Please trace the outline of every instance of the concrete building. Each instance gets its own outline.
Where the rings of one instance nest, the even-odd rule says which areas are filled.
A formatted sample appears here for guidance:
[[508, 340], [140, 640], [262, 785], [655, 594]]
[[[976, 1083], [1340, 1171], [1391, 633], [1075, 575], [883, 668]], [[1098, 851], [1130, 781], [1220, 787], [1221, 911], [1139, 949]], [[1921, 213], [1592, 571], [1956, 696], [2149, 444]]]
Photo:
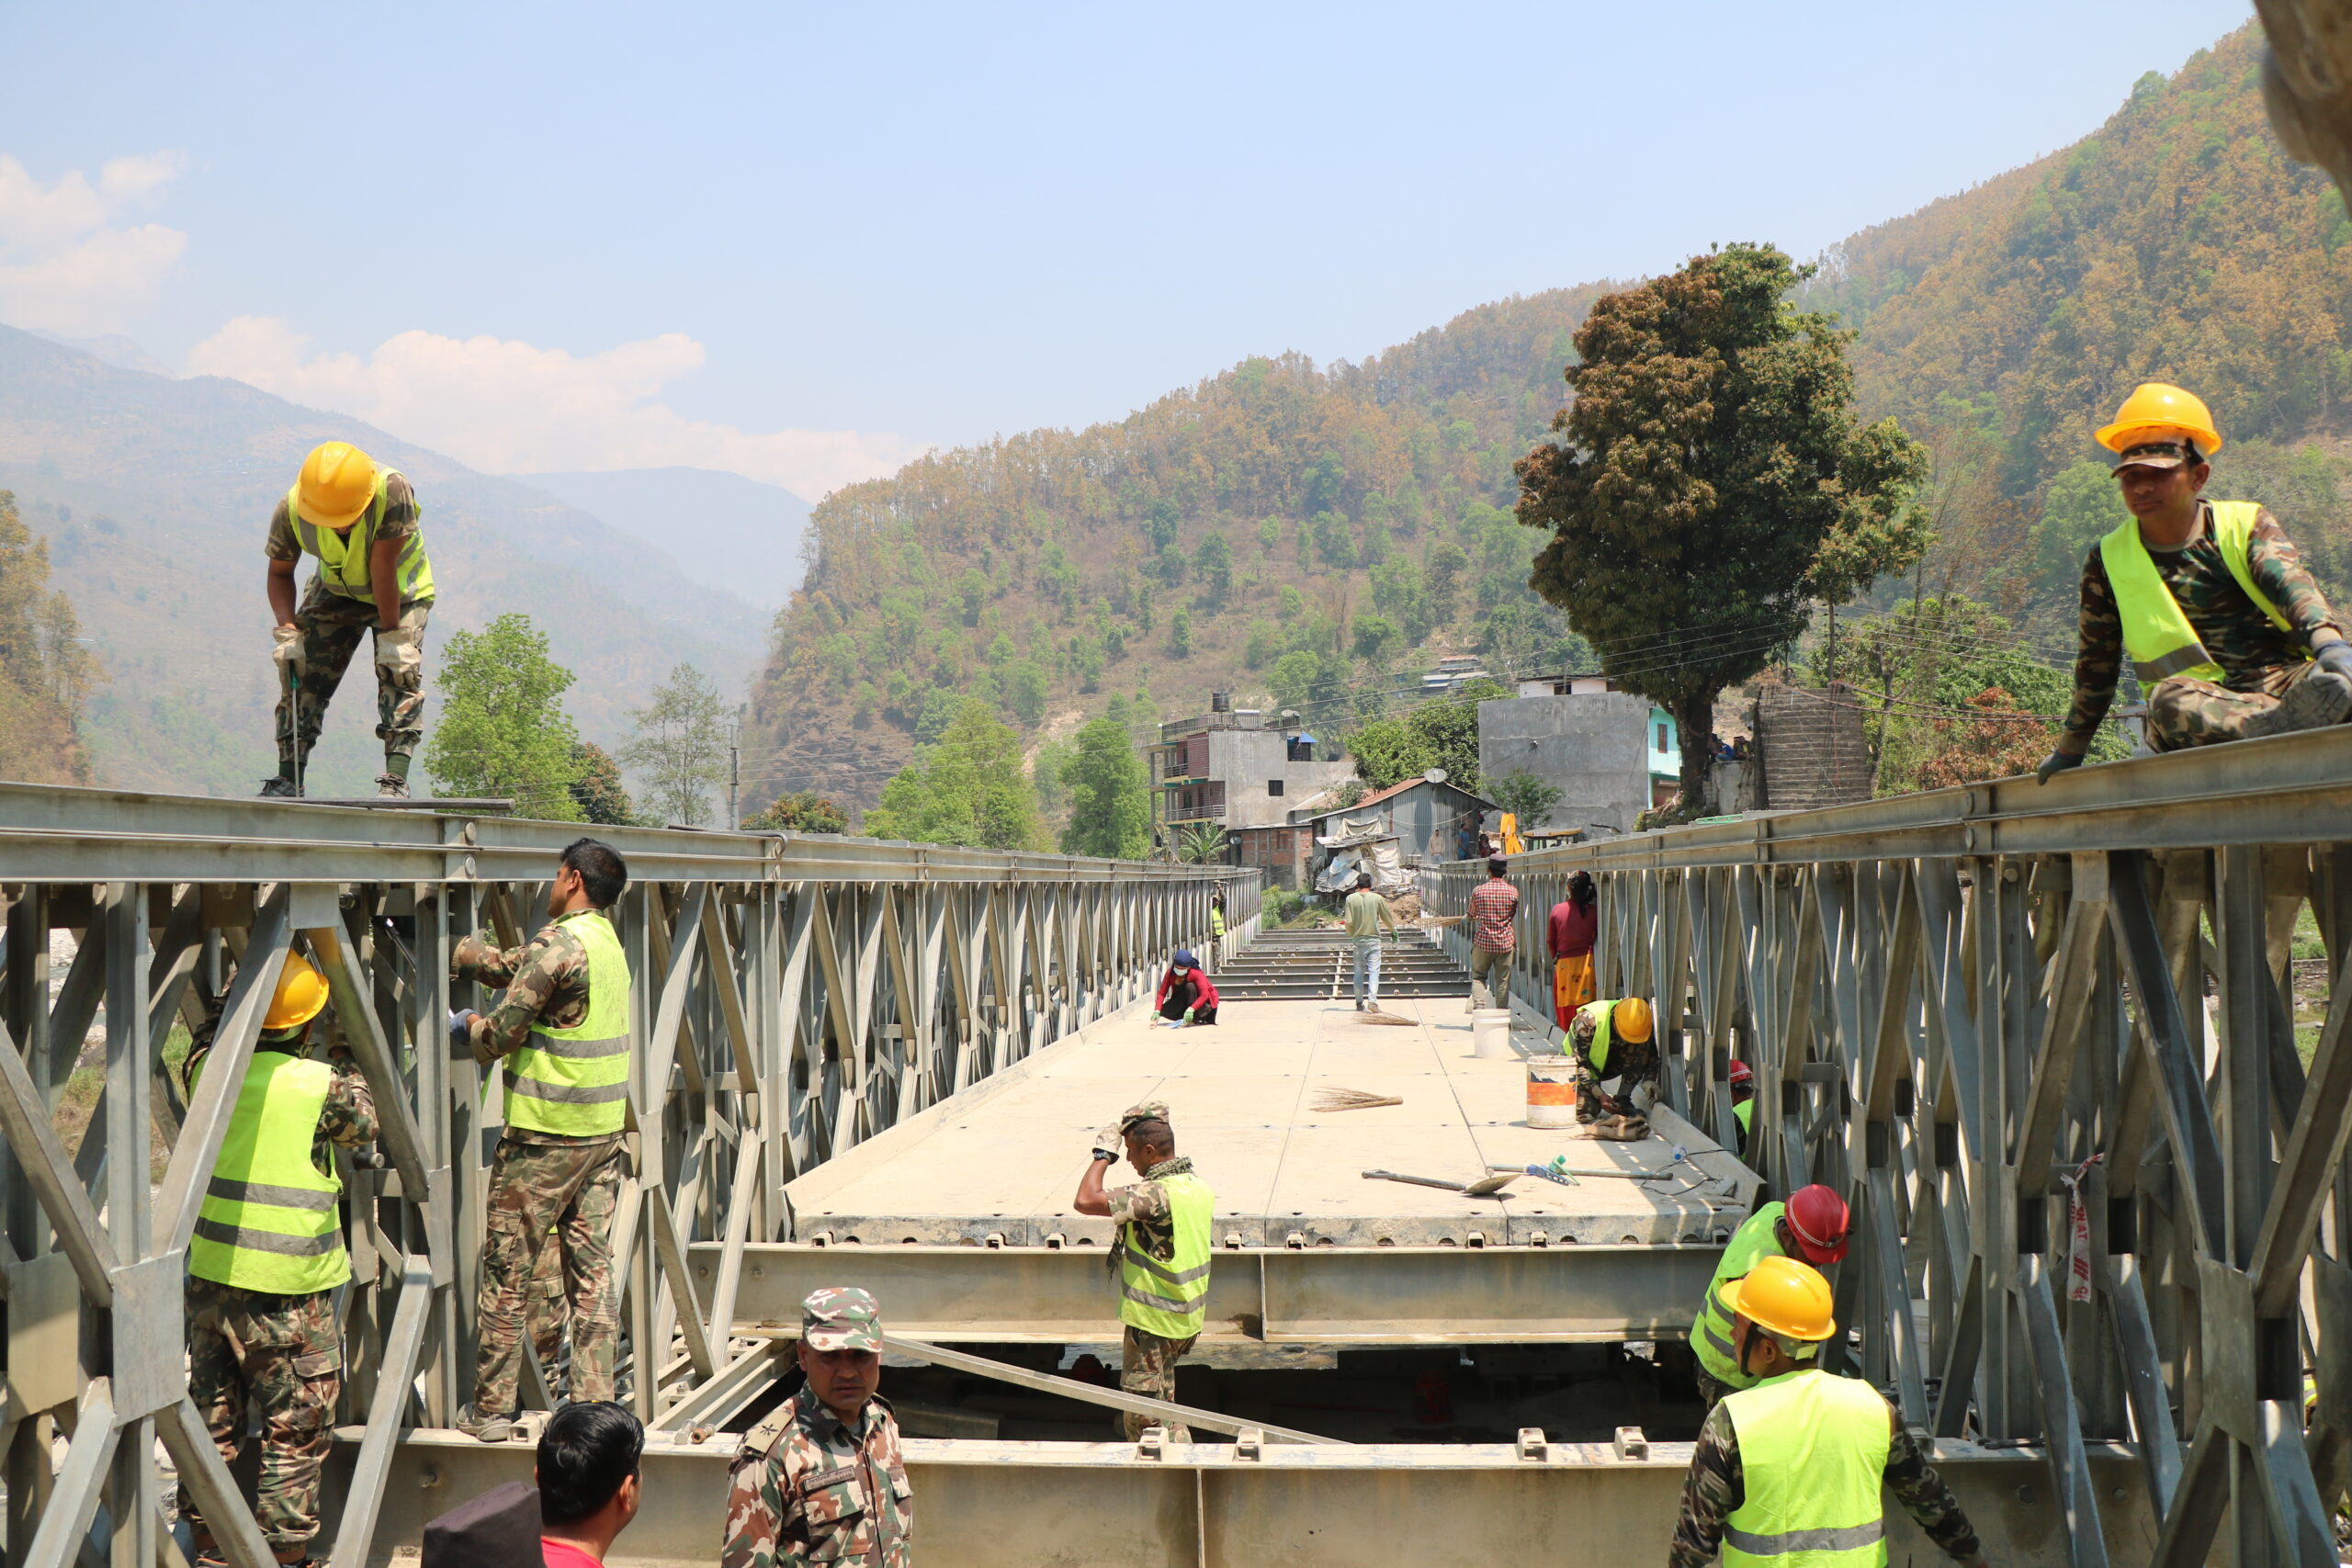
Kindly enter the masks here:
[[1352, 806], [1317, 811], [1303, 818], [1317, 838], [1338, 836], [1342, 825], [1394, 837], [1399, 840], [1399, 853], [1408, 865], [1458, 859], [1455, 844], [1456, 831], [1465, 820], [1476, 826], [1492, 821], [1494, 803], [1452, 784], [1415, 778], [1363, 797]]
[[1351, 762], [1315, 759], [1313, 736], [1295, 733], [1256, 710], [1232, 710], [1218, 692], [1208, 714], [1162, 725], [1160, 742], [1148, 750], [1153, 786], [1155, 831], [1188, 822], [1215, 821], [1231, 831], [1288, 825], [1292, 807], [1354, 775]]
[[1547, 694], [1482, 702], [1478, 710], [1480, 774], [1490, 784], [1523, 770], [1565, 792], [1543, 823], [1521, 824], [1521, 829], [1579, 831], [1595, 826], [1622, 832], [1634, 830], [1639, 815], [1674, 795], [1680, 768], [1679, 743], [1673, 717], [1645, 697], [1611, 690], [1600, 677], [1581, 677], [1553, 682], [1521, 682], [1520, 690], [1552, 688]]

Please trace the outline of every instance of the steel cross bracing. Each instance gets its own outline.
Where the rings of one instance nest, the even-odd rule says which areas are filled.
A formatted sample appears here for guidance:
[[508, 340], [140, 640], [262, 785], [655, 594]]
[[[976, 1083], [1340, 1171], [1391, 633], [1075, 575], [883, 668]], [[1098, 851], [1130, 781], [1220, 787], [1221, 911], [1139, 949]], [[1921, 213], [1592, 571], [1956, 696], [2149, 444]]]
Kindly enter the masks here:
[[[573, 825], [0, 785], [0, 1434], [10, 1568], [57, 1568], [94, 1557], [123, 1568], [177, 1563], [153, 1454], [159, 1440], [238, 1568], [269, 1568], [272, 1558], [187, 1395], [182, 1303], [187, 1244], [283, 955], [304, 950], [330, 978], [335, 1028], [368, 1077], [382, 1125], [380, 1168], [343, 1167], [354, 1280], [347, 1293], [344, 1420], [367, 1433], [314, 1554], [342, 1568], [365, 1564], [400, 1436], [417, 1426], [446, 1427], [469, 1392], [483, 1205], [497, 1102], [469, 1055], [448, 1051], [446, 1012], [491, 999], [447, 980], [451, 944], [480, 927], [513, 944], [536, 929], [560, 849], [583, 830]], [[613, 915], [633, 970], [632, 1170], [615, 1221], [629, 1395], [648, 1421], [708, 1404], [772, 1364], [767, 1343], [732, 1338], [744, 1246], [785, 1234], [784, 1184], [797, 1174], [1147, 993], [1170, 949], [1207, 942], [1211, 890], [1226, 887], [1237, 943], [1255, 931], [1259, 872], [942, 849], [844, 839], [597, 828], [629, 861], [634, 880]], [[103, 1084], [88, 1134], [69, 1155], [57, 1111], [102, 1010]], [[190, 1102], [164, 1064], [174, 1025], [221, 1013], [212, 1057]], [[699, 1242], [721, 1247], [718, 1276], [700, 1289], [685, 1259]], [[51, 931], [70, 933], [73, 957], [52, 973]], [[544, 1382], [531, 1364], [526, 1397], [544, 1404]], [[159, 1179], [136, 1156], [153, 1141]]]
[[[1726, 1068], [1736, 1055], [1756, 1073], [1755, 1145], [1746, 1156], [1776, 1193], [1826, 1181], [1854, 1205], [1854, 1247], [1834, 1276], [1839, 1316], [1860, 1341], [1833, 1348], [1898, 1403], [1905, 1421], [1941, 1436], [2043, 1443], [2078, 1565], [2107, 1562], [2086, 1443], [2134, 1443], [2161, 1533], [2154, 1562], [2201, 1563], [2226, 1523], [2236, 1563], [2337, 1562], [2330, 1518], [2352, 1482], [2352, 1198], [2342, 1158], [2351, 1128], [2352, 731], [2338, 729], [1985, 785], [1644, 835], [1518, 857], [1510, 875], [1522, 891], [1518, 995], [1549, 1009], [1544, 918], [1577, 869], [1600, 886], [1599, 995], [1655, 997], [1664, 1032], [1666, 1099], [1735, 1147]], [[2289, 976], [2290, 935], [2307, 905], [2324, 945], [2325, 1016], [2308, 1060], [2299, 1052]], [[1460, 913], [1478, 867], [1451, 864], [1426, 874], [1433, 909]]]

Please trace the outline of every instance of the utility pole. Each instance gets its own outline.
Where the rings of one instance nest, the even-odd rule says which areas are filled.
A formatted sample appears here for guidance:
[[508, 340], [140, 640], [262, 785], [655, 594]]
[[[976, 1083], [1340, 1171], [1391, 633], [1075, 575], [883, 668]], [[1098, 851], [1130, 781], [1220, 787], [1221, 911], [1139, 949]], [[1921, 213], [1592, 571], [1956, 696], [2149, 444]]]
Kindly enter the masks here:
[[728, 831], [739, 830], [741, 824], [739, 802], [740, 778], [740, 750], [741, 725], [740, 720], [729, 728], [729, 770], [728, 790]]

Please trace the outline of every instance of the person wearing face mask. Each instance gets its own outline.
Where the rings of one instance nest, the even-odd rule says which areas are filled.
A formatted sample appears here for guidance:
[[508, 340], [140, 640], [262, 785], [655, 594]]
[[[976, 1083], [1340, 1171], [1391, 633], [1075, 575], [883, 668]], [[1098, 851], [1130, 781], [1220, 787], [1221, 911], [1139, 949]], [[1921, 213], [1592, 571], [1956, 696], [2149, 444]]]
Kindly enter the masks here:
[[458, 1416], [458, 1427], [486, 1442], [508, 1440], [515, 1433], [527, 1292], [546, 1246], [560, 1247], [571, 1344], [570, 1393], [583, 1404], [614, 1399], [618, 1340], [617, 1298], [609, 1233], [626, 1157], [623, 1144], [630, 1061], [630, 972], [608, 913], [628, 884], [627, 863], [609, 846], [583, 837], [565, 849], [548, 899], [548, 923], [520, 949], [502, 952], [487, 931], [465, 938], [452, 951], [452, 980], [504, 987], [503, 994], [487, 1015], [466, 1011], [450, 1016], [451, 1043], [483, 1066], [503, 1064], [504, 1123], [490, 1179], [478, 1318], [479, 1347], [473, 1403]]
[[2111, 703], [2127, 654], [2146, 696], [2148, 739], [2154, 750], [2167, 750], [2325, 727], [2352, 716], [2352, 649], [2292, 544], [2268, 511], [2253, 502], [2209, 501], [2200, 495], [2222, 440], [2204, 402], [2179, 388], [2151, 382], [2137, 388], [2097, 439], [2117, 456], [2115, 477], [2131, 519], [2103, 537], [2084, 562], [2074, 694], [2060, 739], [2035, 773], [2041, 782], [2080, 765]]
[[1188, 1024], [1215, 1025], [1219, 999], [1217, 991], [1190, 949], [1176, 950], [1156, 992], [1153, 1005], [1163, 1025], [1181, 1029]]

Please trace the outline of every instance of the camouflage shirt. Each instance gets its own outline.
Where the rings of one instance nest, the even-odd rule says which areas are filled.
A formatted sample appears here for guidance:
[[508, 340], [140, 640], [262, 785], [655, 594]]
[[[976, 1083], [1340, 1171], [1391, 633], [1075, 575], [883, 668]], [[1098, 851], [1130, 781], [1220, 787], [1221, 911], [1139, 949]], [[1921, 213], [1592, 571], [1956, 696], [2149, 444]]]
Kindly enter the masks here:
[[[1715, 1559], [1728, 1517], [1747, 1501], [1744, 1473], [1730, 1411], [1719, 1403], [1706, 1418], [1695, 1448], [1684, 1489], [1680, 1513], [1669, 1550], [1669, 1568], [1700, 1568]], [[1968, 1561], [1981, 1552], [1978, 1538], [1954, 1495], [1907, 1431], [1895, 1424], [1883, 1477], [1886, 1486], [1934, 1543], [1952, 1557]]]
[[[1164, 1261], [1174, 1258], [1173, 1212], [1164, 1188], [1159, 1185], [1160, 1179], [1192, 1172], [1193, 1167], [1188, 1156], [1178, 1156], [1150, 1167], [1141, 1183], [1112, 1190], [1105, 1195], [1110, 1206], [1110, 1216], [1122, 1229], [1122, 1240], [1130, 1239], [1150, 1257]], [[1115, 1245], [1109, 1249], [1109, 1269], [1115, 1277], [1121, 1269], [1121, 1247]]]
[[[2213, 536], [2208, 502], [2197, 538], [2178, 551], [2149, 550], [2149, 558], [2233, 691], [2261, 691], [2263, 674], [2303, 661], [2314, 637], [2339, 635], [2328, 606], [2294, 547], [2267, 509], [2259, 511], [2248, 544], [2247, 567], [2252, 580], [2294, 627], [2293, 634], [2280, 630], [2235, 581]], [[2080, 583], [2079, 646], [2072, 700], [2059, 748], [2077, 755], [2087, 749], [2112, 700], [2126, 659], [2120, 610], [2099, 551], [2095, 546], [2086, 557]]]
[[[572, 914], [543, 926], [521, 949], [501, 950], [489, 931], [460, 939], [452, 955], [452, 980], [505, 988], [488, 1014], [477, 1014], [469, 1030], [476, 1063], [486, 1066], [526, 1044], [535, 1023], [553, 1029], [575, 1028], [586, 1021], [589, 1004], [589, 962], [585, 946], [566, 926]], [[567, 1144], [609, 1141], [622, 1134], [605, 1134], [590, 1139], [508, 1127], [504, 1135], [517, 1142]]]
[[910, 1562], [911, 1491], [899, 1449], [898, 1426], [888, 1404], [877, 1396], [869, 1403], [854, 1429], [842, 1421], [805, 1387], [747, 1435], [730, 1468], [720, 1568], [796, 1568], [804, 1564], [842, 1565], [846, 1568], [906, 1568]]

